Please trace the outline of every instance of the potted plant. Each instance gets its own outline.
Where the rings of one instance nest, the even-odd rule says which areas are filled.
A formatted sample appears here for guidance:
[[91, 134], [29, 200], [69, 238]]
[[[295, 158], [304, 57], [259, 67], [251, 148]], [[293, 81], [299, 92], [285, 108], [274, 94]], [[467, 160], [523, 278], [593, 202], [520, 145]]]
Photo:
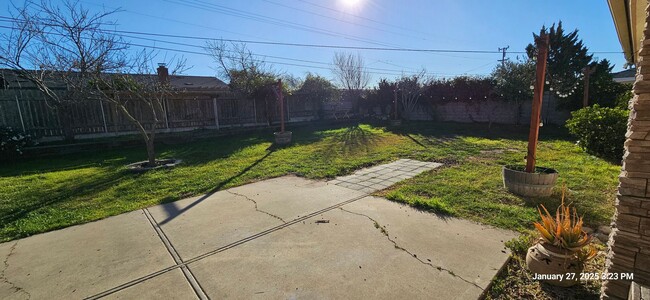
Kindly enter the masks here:
[[518, 165], [507, 165], [503, 167], [502, 176], [504, 187], [511, 192], [522, 196], [533, 197], [547, 197], [551, 195], [559, 175], [557, 171], [551, 168], [539, 167], [534, 167], [534, 172], [527, 172], [526, 167]]
[[528, 249], [526, 260], [528, 268], [533, 274], [534, 279], [541, 280], [553, 285], [565, 287], [572, 286], [579, 282], [581, 273], [584, 269], [584, 263], [595, 256], [597, 251], [590, 243], [592, 237], [582, 229], [583, 221], [582, 217], [578, 217], [576, 209], [571, 210], [570, 206], [564, 204], [564, 192], [563, 190], [562, 202], [554, 217], [541, 205], [544, 213], [538, 208], [542, 222], [535, 222], [534, 226], [539, 232], [541, 236], [537, 243]]

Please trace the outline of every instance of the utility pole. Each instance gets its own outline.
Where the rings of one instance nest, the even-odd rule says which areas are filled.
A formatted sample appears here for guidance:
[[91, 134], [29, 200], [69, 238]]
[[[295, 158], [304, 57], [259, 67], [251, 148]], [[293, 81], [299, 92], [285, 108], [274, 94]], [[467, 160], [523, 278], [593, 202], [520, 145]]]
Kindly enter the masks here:
[[506, 60], [506, 52], [509, 48], [509, 46], [507, 46], [502, 48], [499, 47], [497, 50], [502, 52], [502, 59], [497, 61], [501, 62], [503, 68]]
[[589, 88], [590, 75], [594, 73], [596, 70], [596, 66], [587, 66], [583, 68], [584, 85], [583, 100], [583, 108], [588, 106]]

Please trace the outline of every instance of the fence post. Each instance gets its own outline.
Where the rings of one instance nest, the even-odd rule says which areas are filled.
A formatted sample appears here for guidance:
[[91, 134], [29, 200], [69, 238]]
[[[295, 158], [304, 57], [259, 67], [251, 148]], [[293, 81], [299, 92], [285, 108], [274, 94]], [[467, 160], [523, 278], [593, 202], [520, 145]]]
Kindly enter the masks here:
[[166, 98], [164, 98], [164, 103], [163, 107], [164, 113], [165, 118], [166, 128], [169, 129], [168, 110], [168, 99]]
[[213, 108], [215, 119], [215, 124], [218, 130], [220, 129], [218, 117], [218, 113], [217, 100], [216, 98], [213, 98]]
[[26, 132], [25, 126], [20, 105], [17, 94], [15, 96], [16, 104], [18, 109], [19, 117], [20, 119], [23, 132], [23, 133], [27, 133]]
[[100, 99], [99, 101], [102, 117], [104, 129], [105, 134], [106, 133], [108, 132], [107, 128], [107, 124], [105, 116], [105, 112], [103, 107], [103, 103]]
[[289, 105], [290, 99], [291, 98], [287, 97], [286, 106], [286, 112], [287, 118], [287, 122], [290, 122]]
[[254, 121], [255, 124], [257, 124], [257, 114], [256, 105], [256, 101], [257, 100], [253, 99], [254, 116], [255, 120]]

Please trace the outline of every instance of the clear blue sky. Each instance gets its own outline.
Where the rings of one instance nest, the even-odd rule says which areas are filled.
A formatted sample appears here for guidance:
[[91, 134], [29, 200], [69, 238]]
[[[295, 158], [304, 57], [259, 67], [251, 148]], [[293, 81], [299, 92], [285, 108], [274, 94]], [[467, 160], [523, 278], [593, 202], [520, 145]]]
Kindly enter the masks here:
[[[496, 51], [498, 47], [510, 46], [508, 58], [515, 59], [532, 40], [532, 32], [538, 32], [541, 27], [562, 20], [566, 30], [578, 29], [580, 36], [591, 51], [621, 51], [606, 0], [537, 1], [421, 0], [390, 1], [386, 0], [253, 0], [231, 1], [159, 0], [154, 1], [100, 0], [82, 0], [82, 4], [91, 9], [100, 9], [104, 5], [111, 8], [120, 7], [122, 11], [113, 16], [118, 23], [117, 29], [133, 31], [207, 37], [294, 43], [341, 45], [347, 46]], [[449, 77], [462, 74], [487, 75], [497, 64], [502, 54], [438, 53], [426, 53], [348, 50], [362, 55], [371, 71], [374, 81], [382, 77], [393, 78], [404, 72], [413, 72], [424, 67], [429, 73], [441, 77]], [[300, 76], [310, 72], [332, 78], [329, 68], [334, 53], [342, 50], [248, 44], [251, 51], [272, 64], [276, 70]], [[195, 75], [215, 75], [214, 64], [209, 56], [182, 53], [192, 68], [185, 73]], [[126, 38], [134, 43], [192, 51], [203, 51], [199, 48], [138, 39]], [[615, 64], [615, 72], [623, 69], [624, 59], [621, 53], [606, 54], [596, 53], [595, 57], [608, 59]], [[162, 37], [152, 37], [156, 39], [202, 46], [202, 41]], [[160, 58], [179, 55], [171, 51], [160, 51]]]

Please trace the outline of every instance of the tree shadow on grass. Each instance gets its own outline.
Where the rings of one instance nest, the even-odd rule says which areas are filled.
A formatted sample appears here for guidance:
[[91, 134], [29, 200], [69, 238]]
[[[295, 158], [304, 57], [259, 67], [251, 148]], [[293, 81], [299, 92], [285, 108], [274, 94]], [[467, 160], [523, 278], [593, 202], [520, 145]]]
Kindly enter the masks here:
[[[505, 139], [521, 141], [525, 141], [528, 139], [529, 127], [526, 125], [493, 124], [489, 129], [487, 124], [475, 123], [434, 122], [410, 122], [397, 127], [388, 127], [387, 131], [400, 135], [407, 136], [411, 134], [432, 137], [436, 139], [445, 138], [456, 138], [460, 136], [485, 138], [490, 139]], [[574, 139], [570, 136], [565, 128], [551, 125], [540, 128], [540, 140], [564, 140], [573, 141]]]
[[[20, 203], [14, 203], [9, 209], [3, 209], [0, 213], [0, 226], [4, 227], [10, 224], [25, 218], [32, 213], [42, 209], [55, 209], [54, 207], [75, 198], [98, 193], [115, 185], [121, 180], [124, 175], [122, 172], [114, 172], [107, 176], [85, 176], [74, 180], [70, 180], [58, 186], [53, 190], [46, 189], [38, 191], [36, 190], [30, 190], [32, 202], [23, 198], [10, 200]], [[25, 235], [19, 234], [10, 238], [17, 238]]]
[[118, 168], [131, 162], [146, 159], [146, 152], [142, 149], [134, 149], [130, 148], [119, 150], [108, 150], [79, 153], [48, 157], [30, 158], [14, 162], [2, 162], [2, 167], [0, 167], [0, 177], [6, 177], [47, 173], [52, 172], [76, 170], [77, 169], [97, 167], [102, 168]]
[[340, 133], [333, 135], [328, 146], [330, 153], [342, 152], [344, 154], [363, 152], [367, 152], [376, 144], [378, 137], [370, 132], [357, 125], [346, 127], [346, 130]]
[[270, 139], [266, 139], [261, 137], [251, 136], [245, 136], [241, 137], [223, 137], [207, 140], [199, 141], [183, 145], [173, 146], [165, 146], [160, 153], [164, 157], [182, 159], [183, 161], [182, 166], [189, 166], [202, 165], [215, 160], [227, 158], [236, 153], [246, 148], [260, 144], [270, 142]]

